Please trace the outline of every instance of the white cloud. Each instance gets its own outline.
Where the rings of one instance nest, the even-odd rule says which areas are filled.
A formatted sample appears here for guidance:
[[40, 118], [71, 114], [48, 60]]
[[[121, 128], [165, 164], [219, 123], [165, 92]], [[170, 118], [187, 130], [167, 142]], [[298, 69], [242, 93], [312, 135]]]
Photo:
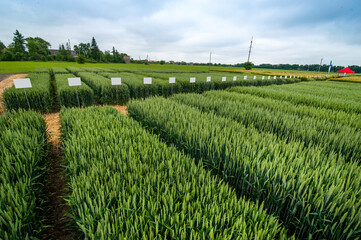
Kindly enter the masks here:
[[147, 0], [142, 2], [129, 0], [98, 2], [73, 1], [65, 0], [61, 3], [41, 0], [35, 4], [24, 1], [16, 1], [4, 0], [8, 10], [0, 9], [0, 14], [3, 25], [0, 38], [6, 45], [12, 41], [12, 33], [17, 29], [26, 36], [39, 36], [50, 42], [54, 48], [70, 39], [72, 44], [91, 41], [93, 35], [102, 50], [110, 50], [114, 46], [121, 52], [126, 52], [136, 59], [140, 56], [144, 58], [148, 55], [153, 59], [159, 59], [182, 61], [209, 62], [209, 52], [212, 51], [212, 62], [235, 63], [247, 61], [250, 38], [254, 35], [254, 42], [251, 59], [254, 63], [294, 63], [309, 64], [318, 63], [321, 57], [331, 59], [341, 65], [353, 64], [361, 65], [359, 58], [361, 51], [359, 42], [360, 16], [356, 15], [359, 5], [347, 6], [353, 1], [347, 0], [342, 4], [323, 0], [317, 2], [308, 0], [297, 2], [283, 0], [269, 1], [264, 0], [250, 1], [230, 0], [226, 1], [206, 0], [163, 1]]

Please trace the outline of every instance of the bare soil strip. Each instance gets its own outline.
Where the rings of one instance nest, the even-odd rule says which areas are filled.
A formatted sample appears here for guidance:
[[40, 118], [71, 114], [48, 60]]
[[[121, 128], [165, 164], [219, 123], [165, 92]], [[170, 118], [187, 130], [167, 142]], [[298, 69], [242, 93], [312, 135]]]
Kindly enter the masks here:
[[116, 105], [112, 105], [113, 109], [114, 108], [119, 112], [120, 112], [125, 115], [128, 115], [127, 106]]
[[2, 94], [4, 90], [12, 86], [13, 86], [13, 79], [19, 78], [23, 78], [27, 76], [29, 74], [14, 74], [1, 81], [0, 82], [0, 102], [1, 100], [0, 107], [0, 114], [5, 110], [3, 109], [5, 106], [3, 102], [2, 101]]
[[61, 147], [61, 141], [60, 124], [59, 113], [50, 113], [43, 116], [47, 124], [49, 139], [51, 146], [49, 153], [49, 171], [46, 180], [45, 187], [45, 191], [48, 197], [47, 201], [48, 205], [48, 208], [45, 225], [49, 226], [44, 233], [44, 239], [57, 239], [64, 240], [73, 239], [72, 229], [69, 226], [71, 220], [69, 216], [70, 209], [63, 197], [68, 193], [67, 181], [64, 175], [65, 163], [63, 159], [63, 153]]

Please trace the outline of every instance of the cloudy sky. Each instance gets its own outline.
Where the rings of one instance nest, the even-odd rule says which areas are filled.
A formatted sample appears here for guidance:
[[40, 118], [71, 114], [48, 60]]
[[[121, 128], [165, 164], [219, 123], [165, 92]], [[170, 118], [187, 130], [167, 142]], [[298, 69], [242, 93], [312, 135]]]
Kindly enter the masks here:
[[238, 63], [247, 61], [249, 45], [252, 35], [254, 38], [251, 61], [257, 64], [264, 63], [280, 63], [319, 64], [321, 57], [327, 65], [331, 59], [335, 65], [361, 65], [361, 5], [359, 0], [305, 0], [301, 1], [279, 0], [165, 0], [105, 0], [101, 1], [89, 0], [64, 0], [60, 1], [50, 0], [1, 0], [0, 16], [1, 22], [0, 40], [6, 45], [12, 42], [13, 34], [17, 28], [24, 36], [40, 37], [50, 42], [54, 48], [70, 39], [71, 45], [89, 41], [94, 36], [101, 50], [110, 50], [113, 46], [121, 52], [125, 52], [135, 59], [145, 59], [147, 55], [153, 60], [208, 62], [212, 51], [212, 63]]

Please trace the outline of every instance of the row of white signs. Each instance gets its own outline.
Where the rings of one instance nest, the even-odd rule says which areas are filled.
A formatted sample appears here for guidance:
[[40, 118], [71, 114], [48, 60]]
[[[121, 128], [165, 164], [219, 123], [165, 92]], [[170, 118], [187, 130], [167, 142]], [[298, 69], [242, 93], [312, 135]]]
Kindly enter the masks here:
[[[14, 82], [15, 88], [31, 88], [32, 86], [29, 78], [24, 78], [22, 79], [14, 79]], [[78, 78], [68, 78], [68, 82], [69, 86], [80, 86], [81, 84], [81, 80], [78, 76]], [[121, 79], [122, 78], [111, 78], [111, 84], [114, 85], [120, 85], [122, 84]], [[147, 77], [143, 78], [144, 84], [152, 84], [152, 78]], [[177, 78], [173, 77], [169, 77], [169, 82], [170, 84], [174, 84]], [[190, 83], [195, 83], [196, 81], [196, 77], [191, 77], [190, 79]], [[211, 82], [211, 78], [209, 75], [206, 79], [206, 82]], [[222, 77], [222, 82], [226, 82], [227, 78], [228, 77]], [[233, 76], [233, 81], [237, 81], [237, 76]], [[247, 75], [242, 78], [247, 81]], [[258, 76], [253, 76], [253, 79], [256, 80]], [[289, 78], [295, 78], [297, 77], [295, 76], [289, 76]], [[264, 80], [266, 76], [262, 76], [262, 80]], [[271, 76], [268, 76], [267, 79], [271, 79]], [[273, 78], [274, 80], [278, 77], [274, 76]], [[282, 76], [280, 76], [280, 79], [282, 79]], [[287, 76], [285, 76], [285, 79], [287, 79]], [[300, 77], [298, 76], [297, 76], [298, 79]]]

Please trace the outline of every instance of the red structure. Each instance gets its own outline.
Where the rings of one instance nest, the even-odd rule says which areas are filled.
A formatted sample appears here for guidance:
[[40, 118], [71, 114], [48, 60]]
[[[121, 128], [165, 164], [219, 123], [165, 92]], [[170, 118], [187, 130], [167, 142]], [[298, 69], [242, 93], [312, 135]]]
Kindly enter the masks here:
[[356, 73], [353, 71], [348, 67], [345, 68], [341, 70], [336, 71], [339, 73]]

